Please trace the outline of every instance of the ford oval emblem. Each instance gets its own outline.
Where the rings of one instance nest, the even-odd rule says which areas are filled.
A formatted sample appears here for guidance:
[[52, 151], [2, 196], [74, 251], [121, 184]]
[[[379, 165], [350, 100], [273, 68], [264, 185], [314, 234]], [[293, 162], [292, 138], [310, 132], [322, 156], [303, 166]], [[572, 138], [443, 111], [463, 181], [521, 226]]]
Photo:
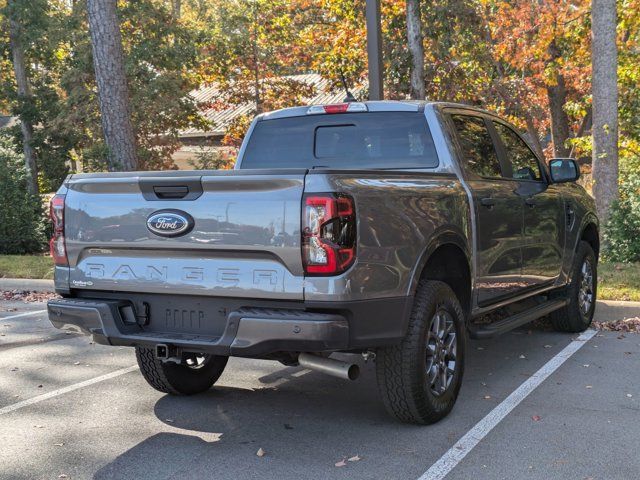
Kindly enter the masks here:
[[174, 237], [186, 234], [191, 231], [194, 225], [194, 219], [188, 214], [178, 210], [163, 210], [152, 213], [147, 219], [147, 228], [154, 234], [166, 237]]

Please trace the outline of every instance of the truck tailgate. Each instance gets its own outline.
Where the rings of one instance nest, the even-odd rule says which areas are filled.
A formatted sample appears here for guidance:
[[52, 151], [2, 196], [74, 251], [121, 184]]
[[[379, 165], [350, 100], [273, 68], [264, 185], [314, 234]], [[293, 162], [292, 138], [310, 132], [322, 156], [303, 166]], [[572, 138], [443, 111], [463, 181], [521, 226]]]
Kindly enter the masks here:
[[[166, 172], [160, 173], [75, 175], [68, 181], [65, 205], [65, 227], [66, 245], [69, 262], [69, 287], [73, 289], [112, 290], [153, 293], [164, 292], [234, 297], [303, 299], [303, 272], [300, 249], [301, 200], [306, 170], [286, 170], [274, 174], [246, 170], [225, 172]], [[170, 210], [193, 217], [193, 229], [182, 236], [168, 237], [152, 233], [147, 226], [147, 220], [154, 212]]]

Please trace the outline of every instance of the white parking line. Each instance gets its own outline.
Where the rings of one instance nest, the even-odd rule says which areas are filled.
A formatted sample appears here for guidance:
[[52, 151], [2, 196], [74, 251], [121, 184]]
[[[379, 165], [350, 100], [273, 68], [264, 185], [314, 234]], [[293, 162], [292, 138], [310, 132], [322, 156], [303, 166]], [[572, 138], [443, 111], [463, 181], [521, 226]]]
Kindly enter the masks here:
[[14, 315], [6, 317], [0, 317], [0, 321], [10, 320], [13, 319], [17, 318], [31, 315], [35, 315], [46, 312], [48, 310], [39, 310], [37, 311], [32, 311]]
[[4, 407], [0, 409], [0, 416], [17, 410], [52, 398], [70, 392], [104, 381], [132, 372], [138, 369], [137, 365], [125, 368], [100, 376], [62, 388]]
[[418, 480], [442, 480], [476, 445], [516, 407], [546, 379], [552, 374], [568, 359], [596, 334], [596, 330], [587, 330], [550, 360], [482, 419], [421, 476]]

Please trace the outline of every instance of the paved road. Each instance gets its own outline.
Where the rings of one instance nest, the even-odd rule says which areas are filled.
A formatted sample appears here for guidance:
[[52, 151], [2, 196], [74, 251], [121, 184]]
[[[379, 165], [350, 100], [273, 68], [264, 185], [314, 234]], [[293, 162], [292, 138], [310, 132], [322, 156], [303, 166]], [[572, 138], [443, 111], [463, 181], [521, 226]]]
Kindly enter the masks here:
[[[377, 396], [373, 365], [364, 365], [362, 378], [350, 383], [298, 368], [287, 368], [275, 362], [233, 359], [216, 387], [204, 395], [185, 398], [168, 397], [149, 388], [137, 371], [121, 372], [136, 363], [131, 349], [93, 345], [88, 337], [61, 334], [48, 325], [42, 304], [0, 303], [0, 479], [69, 478], [77, 479], [202, 478], [229, 479], [418, 479], [483, 418], [574, 340], [576, 336], [523, 328], [494, 340], [471, 342], [464, 384], [456, 408], [446, 420], [427, 428], [396, 423], [387, 416]], [[592, 338], [506, 416], [450, 472], [446, 479], [631, 479], [640, 477], [640, 335], [601, 333]], [[51, 397], [13, 410], [24, 402], [47, 393]], [[361, 459], [336, 468], [335, 462], [358, 455]], [[260, 447], [267, 453], [263, 458], [255, 455]], [[114, 372], [117, 376], [93, 383]]]

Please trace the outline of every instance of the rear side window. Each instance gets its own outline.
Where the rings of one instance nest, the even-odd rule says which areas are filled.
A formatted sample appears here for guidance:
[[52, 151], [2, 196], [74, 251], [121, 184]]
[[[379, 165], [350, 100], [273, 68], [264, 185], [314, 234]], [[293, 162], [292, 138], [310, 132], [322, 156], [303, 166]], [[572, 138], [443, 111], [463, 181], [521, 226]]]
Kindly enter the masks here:
[[512, 178], [519, 180], [526, 180], [541, 181], [542, 178], [539, 164], [537, 158], [517, 133], [507, 126], [497, 122], [493, 122], [497, 132], [505, 148], [507, 160], [512, 165]]
[[329, 115], [313, 115], [261, 121], [257, 123], [249, 139], [241, 164], [241, 169], [284, 168], [305, 168], [322, 167], [344, 169], [364, 168], [381, 169], [408, 168], [433, 168], [439, 164], [433, 141], [424, 115], [418, 112], [372, 112]]
[[459, 142], [464, 158], [463, 160], [466, 166], [467, 170], [481, 177], [501, 177], [501, 170], [499, 160], [490, 134], [486, 126], [483, 118], [464, 115], [452, 115], [451, 117], [454, 124]]

